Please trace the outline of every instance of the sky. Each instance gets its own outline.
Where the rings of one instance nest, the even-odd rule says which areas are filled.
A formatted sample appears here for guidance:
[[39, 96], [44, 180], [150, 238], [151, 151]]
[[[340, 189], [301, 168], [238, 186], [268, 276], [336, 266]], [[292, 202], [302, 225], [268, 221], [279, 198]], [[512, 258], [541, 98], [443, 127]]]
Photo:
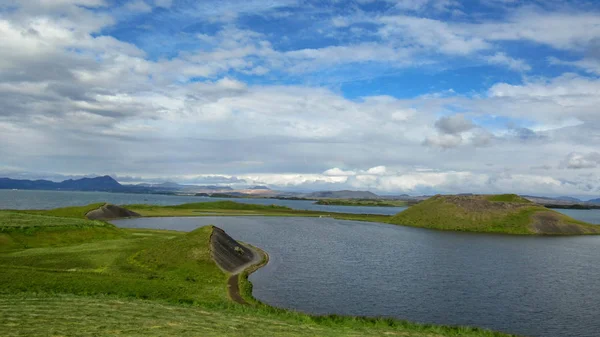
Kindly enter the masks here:
[[122, 183], [172, 181], [188, 184], [263, 185], [282, 190], [369, 190], [383, 194], [482, 193], [519, 193], [555, 196], [568, 195], [593, 198], [600, 196], [600, 5], [597, 1], [451, 0], [340, 0], [318, 1], [294, 0], [0, 0], [0, 177], [57, 179], [109, 174]]

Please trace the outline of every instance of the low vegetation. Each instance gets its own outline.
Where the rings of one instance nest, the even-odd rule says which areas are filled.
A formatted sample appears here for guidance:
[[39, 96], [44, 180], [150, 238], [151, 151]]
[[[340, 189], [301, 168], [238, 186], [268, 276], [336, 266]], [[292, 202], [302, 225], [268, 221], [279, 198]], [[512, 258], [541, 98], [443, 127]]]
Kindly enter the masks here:
[[230, 201], [219, 201], [217, 202], [208, 202], [192, 203], [170, 206], [163, 206], [140, 204], [124, 205], [123, 207], [147, 217], [199, 216], [291, 216], [314, 217], [329, 217], [337, 219], [363, 221], [387, 223], [392, 219], [389, 215], [340, 213], [316, 211], [298, 210], [292, 209], [284, 206], [272, 205], [267, 205], [247, 204]]
[[7, 211], [0, 211], [0, 252], [35, 247], [46, 247], [59, 246], [105, 239], [113, 239], [122, 237], [124, 233], [112, 225], [101, 221], [92, 221], [75, 218], [61, 218], [53, 216], [29, 214]]
[[[159, 230], [119, 229], [105, 222], [80, 219], [74, 216], [66, 218], [45, 215], [0, 211], [1, 234], [28, 236], [28, 245], [14, 245], [0, 240], [0, 336], [79, 335], [117, 335], [140, 336], [189, 335], [216, 336], [369, 336], [390, 335], [413, 336], [506, 336], [481, 329], [422, 325], [390, 319], [374, 319], [332, 316], [314, 316], [270, 307], [255, 301], [253, 305], [246, 306], [233, 303], [227, 296], [226, 283], [227, 275], [219, 269], [210, 257], [209, 238], [214, 228], [207, 226], [188, 233]], [[91, 229], [109, 230], [115, 237], [108, 237], [105, 232], [87, 232]], [[53, 235], [55, 230], [62, 234], [69, 233], [69, 243], [59, 235]]]
[[20, 210], [14, 212], [42, 215], [59, 217], [63, 217], [78, 218], [85, 219], [88, 212], [95, 210], [106, 204], [104, 203], [95, 203], [90, 205], [80, 206], [76, 206], [59, 208], [48, 210]]
[[315, 204], [322, 205], [327, 205], [350, 206], [361, 206], [384, 207], [403, 207], [408, 205], [407, 201], [397, 200], [373, 199], [322, 199], [315, 202]]
[[539, 234], [554, 235], [577, 234], [600, 234], [600, 227], [588, 224], [574, 219], [531, 202], [516, 195], [477, 195], [473, 196], [436, 196], [422, 202], [393, 217], [391, 222], [396, 224], [444, 230], [503, 233], [510, 234]]

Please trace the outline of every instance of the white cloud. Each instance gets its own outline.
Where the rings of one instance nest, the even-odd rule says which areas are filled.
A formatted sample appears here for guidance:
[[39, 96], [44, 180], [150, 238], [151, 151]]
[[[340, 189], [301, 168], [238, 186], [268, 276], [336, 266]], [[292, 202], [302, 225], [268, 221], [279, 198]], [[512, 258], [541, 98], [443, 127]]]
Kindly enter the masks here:
[[460, 135], [448, 134], [438, 134], [440, 135], [431, 136], [425, 139], [424, 144], [425, 145], [434, 147], [438, 147], [443, 149], [447, 149], [459, 146], [463, 140]]
[[472, 31], [450, 24], [437, 20], [407, 16], [386, 16], [377, 19], [377, 22], [383, 25], [379, 30], [380, 36], [391, 41], [391, 43], [405, 46], [416, 45], [420, 47], [451, 55], [467, 55], [479, 51], [491, 48], [491, 45], [482, 38], [474, 35]]
[[126, 9], [130, 11], [137, 12], [147, 13], [152, 11], [152, 7], [142, 0], [135, 0], [128, 2], [125, 6]]
[[563, 163], [566, 168], [573, 169], [580, 169], [595, 168], [600, 165], [600, 153], [596, 152], [592, 152], [584, 154], [584, 153], [573, 152], [568, 154], [566, 158]]
[[356, 175], [356, 172], [354, 171], [349, 170], [347, 171], [337, 168], [331, 168], [333, 169], [329, 169], [323, 172], [323, 175], [328, 176], [351, 176]]
[[531, 66], [528, 65], [524, 60], [520, 59], [515, 59], [509, 56], [502, 52], [499, 52], [486, 58], [487, 62], [491, 64], [501, 65], [506, 66], [510, 69], [522, 72], [531, 70]]
[[[509, 22], [487, 22], [470, 24], [405, 16], [370, 17], [378, 33], [369, 43], [362, 40], [299, 50], [278, 50], [272, 36], [226, 25], [216, 34], [196, 35], [199, 48], [156, 61], [136, 46], [101, 34], [116, 21], [106, 9], [91, 11], [85, 7], [104, 6], [104, 1], [65, 1], [40, 3], [40, 9], [30, 0], [24, 8], [0, 17], [0, 34], [4, 48], [0, 56], [0, 158], [9, 158], [14, 170], [30, 171], [43, 166], [46, 170], [66, 173], [113, 172], [134, 176], [212, 177], [221, 176], [286, 188], [343, 188], [374, 189], [391, 193], [409, 191], [413, 193], [454, 192], [535, 191], [590, 194], [599, 193], [600, 181], [593, 170], [560, 170], [557, 158], [567, 158], [563, 167], [582, 168], [598, 165], [594, 154], [600, 146], [599, 126], [600, 80], [570, 73], [555, 78], [525, 77], [522, 83], [490, 83], [485, 94], [474, 92], [462, 94], [443, 88], [431, 88], [432, 93], [410, 97], [411, 82], [397, 84], [398, 98], [380, 94], [351, 99], [339, 86], [323, 87], [306, 85], [301, 74], [314, 72], [327, 81], [330, 69], [357, 62], [356, 73], [372, 63], [384, 64], [385, 71], [422, 64], [431, 55], [476, 62], [488, 62], [526, 71], [527, 62], [509, 57], [496, 41], [524, 38], [508, 34], [525, 20], [516, 14]], [[576, 51], [584, 49], [589, 40], [579, 27], [553, 42], [539, 36], [525, 39]], [[239, 73], [265, 75], [261, 81], [243, 81]], [[252, 2], [245, 10], [269, 11], [264, 3]], [[294, 76], [294, 85], [286, 84], [285, 74]], [[338, 25], [351, 27], [355, 21], [349, 20]], [[149, 1], [144, 4], [158, 6], [160, 1]], [[531, 175], [533, 167], [545, 167]], [[563, 16], [573, 22], [575, 14]], [[213, 9], [220, 14], [226, 6]], [[593, 175], [580, 177], [582, 171]], [[385, 92], [396, 90], [392, 85]]]
[[583, 50], [595, 39], [600, 35], [600, 14], [593, 12], [547, 12], [529, 9], [516, 10], [505, 22], [490, 22], [472, 25], [470, 31], [482, 38], [489, 41], [510, 41], [527, 40], [560, 49], [569, 50]]
[[172, 4], [173, 0], [154, 0], [154, 4], [156, 7], [169, 8], [173, 5]]
[[575, 61], [567, 61], [561, 60], [555, 57], [550, 57], [549, 60], [550, 64], [555, 65], [565, 65], [574, 67], [582, 69], [588, 73], [593, 74], [600, 75], [600, 59], [592, 58], [585, 58]]
[[386, 167], [381, 165], [382, 166], [378, 166], [370, 168], [366, 171], [367, 174], [376, 175], [384, 175], [388, 172], [387, 171]]
[[435, 126], [440, 132], [447, 134], [458, 134], [469, 130], [475, 127], [473, 123], [469, 120], [467, 120], [463, 114], [457, 114], [450, 116], [442, 117], [436, 121]]

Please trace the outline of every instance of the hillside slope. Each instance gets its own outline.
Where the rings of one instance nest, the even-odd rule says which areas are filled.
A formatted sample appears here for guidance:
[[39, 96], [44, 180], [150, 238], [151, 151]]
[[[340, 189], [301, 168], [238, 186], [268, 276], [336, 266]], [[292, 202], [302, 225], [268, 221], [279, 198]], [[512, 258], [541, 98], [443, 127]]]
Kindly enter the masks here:
[[456, 195], [444, 196], [438, 195], [428, 199], [394, 216], [391, 221], [395, 224], [445, 230], [504, 233], [511, 234], [567, 235], [590, 234], [600, 234], [600, 226], [591, 225], [538, 205], [516, 195], [509, 194], [505, 195]]

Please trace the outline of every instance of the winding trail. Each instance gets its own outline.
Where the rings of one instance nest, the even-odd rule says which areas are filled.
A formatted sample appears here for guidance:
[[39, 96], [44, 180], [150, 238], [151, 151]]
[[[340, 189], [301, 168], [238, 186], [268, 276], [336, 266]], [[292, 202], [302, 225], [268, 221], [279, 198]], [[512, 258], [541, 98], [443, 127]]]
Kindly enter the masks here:
[[247, 248], [252, 251], [253, 255], [253, 259], [247, 263], [239, 267], [232, 271], [227, 283], [228, 294], [233, 301], [237, 303], [247, 305], [248, 303], [241, 295], [239, 284], [239, 275], [245, 270], [249, 268], [262, 262], [265, 255], [262, 252], [247, 245], [243, 245]]

